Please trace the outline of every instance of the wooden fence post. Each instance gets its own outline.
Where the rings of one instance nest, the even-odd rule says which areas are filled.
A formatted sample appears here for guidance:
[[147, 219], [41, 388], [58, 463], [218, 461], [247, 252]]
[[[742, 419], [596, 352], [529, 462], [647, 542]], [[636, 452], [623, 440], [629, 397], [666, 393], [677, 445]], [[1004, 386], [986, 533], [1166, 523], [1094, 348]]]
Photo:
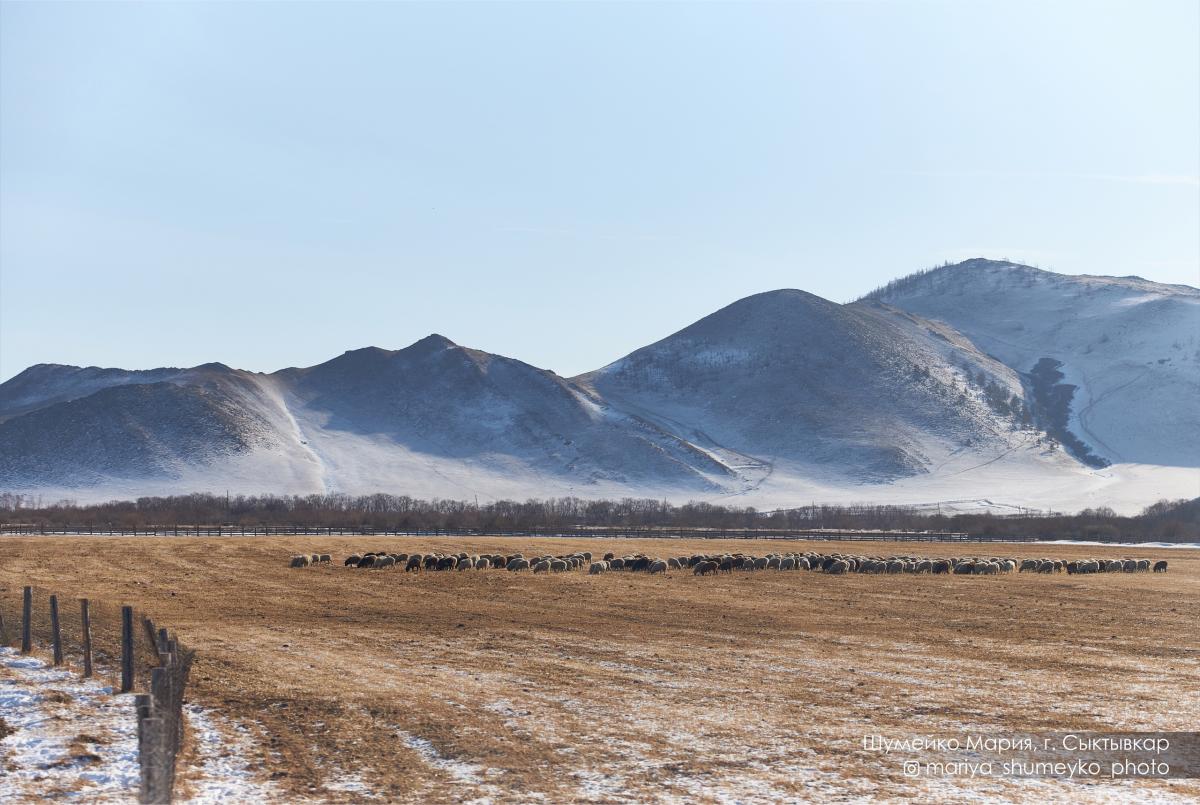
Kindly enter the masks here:
[[0, 646], [7, 646], [9, 641], [6, 623], [5, 622], [2, 611], [0, 611]]
[[170, 790], [164, 791], [163, 768], [165, 760], [162, 755], [163, 719], [156, 714], [152, 705], [148, 710], [152, 714], [140, 719], [138, 736], [141, 778], [139, 800], [143, 803], [159, 803], [170, 802]]
[[122, 668], [121, 693], [129, 692], [133, 689], [134, 669], [133, 611], [131, 606], [122, 606]]
[[53, 666], [61, 666], [63, 662], [63, 657], [61, 633], [57, 595], [50, 595], [50, 610], [52, 637], [53, 657]]
[[143, 616], [142, 621], [144, 629], [152, 651], [157, 652], [157, 638], [155, 628], [153, 622], [149, 617]]
[[91, 677], [93, 673], [92, 664], [92, 648], [91, 641], [89, 600], [85, 598], [80, 600], [81, 610], [82, 636], [83, 662], [83, 677]]
[[21, 645], [21, 653], [26, 654], [30, 653], [32, 649], [31, 619], [32, 615], [32, 586], [25, 586], [23, 592], [22, 644]]

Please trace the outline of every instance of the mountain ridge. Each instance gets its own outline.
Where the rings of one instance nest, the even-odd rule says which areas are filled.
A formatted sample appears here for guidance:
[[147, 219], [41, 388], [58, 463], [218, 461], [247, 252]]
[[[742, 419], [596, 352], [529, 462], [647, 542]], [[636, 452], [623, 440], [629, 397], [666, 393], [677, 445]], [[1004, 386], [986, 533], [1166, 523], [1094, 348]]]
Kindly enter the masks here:
[[[568, 378], [519, 360], [464, 346], [436, 332], [398, 350], [363, 346], [315, 365], [257, 374], [219, 364], [137, 370], [38, 364], [0, 385], [0, 489], [86, 495], [238, 488], [250, 492], [365, 492], [402, 489], [427, 496], [656, 496], [784, 501], [848, 498], [990, 497], [994, 484], [1024, 504], [1048, 496], [1110, 496], [1114, 488], [1140, 502], [1161, 479], [1186, 486], [1200, 461], [1176, 429], [1200, 434], [1200, 417], [1187, 413], [1188, 394], [1200, 394], [1200, 290], [1134, 278], [1072, 277], [1005, 262], [974, 260], [905, 276], [851, 303], [839, 304], [798, 289], [779, 289], [745, 297], [602, 367]], [[1130, 396], [1150, 389], [1163, 406], [1138, 417], [1120, 416]]]

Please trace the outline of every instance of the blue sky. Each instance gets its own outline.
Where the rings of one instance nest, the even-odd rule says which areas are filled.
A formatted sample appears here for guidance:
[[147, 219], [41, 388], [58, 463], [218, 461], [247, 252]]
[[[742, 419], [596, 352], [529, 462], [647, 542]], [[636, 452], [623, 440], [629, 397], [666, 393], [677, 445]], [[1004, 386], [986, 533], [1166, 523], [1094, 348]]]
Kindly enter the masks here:
[[1126, 3], [917, 2], [400, 4], [0, 3], [0, 380], [38, 361], [140, 368], [219, 361], [257, 371], [312, 364], [364, 345], [400, 348], [431, 332], [569, 375], [596, 368], [750, 293], [793, 286], [844, 302], [911, 270], [974, 256], [1007, 257], [1065, 273], [1137, 274], [1160, 281], [1200, 284], [1200, 3], [1146, 0]]

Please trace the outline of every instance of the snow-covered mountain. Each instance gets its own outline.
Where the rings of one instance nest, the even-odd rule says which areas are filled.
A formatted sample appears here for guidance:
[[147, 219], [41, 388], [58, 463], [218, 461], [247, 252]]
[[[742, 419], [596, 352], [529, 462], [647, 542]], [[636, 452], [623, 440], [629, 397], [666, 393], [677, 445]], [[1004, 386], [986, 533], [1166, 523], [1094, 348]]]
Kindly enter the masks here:
[[1130, 511], [1162, 497], [1200, 496], [1200, 290], [1130, 278], [1069, 277], [1006, 263], [971, 261], [902, 279], [856, 303], [840, 305], [794, 289], [750, 296], [601, 369], [571, 379], [432, 335], [402, 350], [356, 349], [317, 366], [260, 374], [214, 365], [141, 371], [39, 365], [0, 385], [0, 490], [85, 500], [197, 491], [399, 493], [425, 497], [665, 496], [674, 499], [723, 499], [763, 507], [830, 501], [898, 502], [968, 508], [1019, 506], [1066, 509], [1103, 504]]
[[783, 290], [745, 298], [658, 342], [574, 381], [613, 408], [642, 418], [706, 450], [754, 482], [784, 467], [790, 475], [832, 478], [846, 483], [885, 482], [929, 472], [940, 449], [1004, 450], [1021, 440], [1013, 420], [991, 409], [981, 395], [967, 392], [966, 372], [981, 373], [1004, 389], [1004, 402], [1021, 393], [1021, 381], [1009, 368], [982, 354], [951, 329], [878, 304], [839, 305], [801, 291]]
[[1032, 383], [1039, 363], [1063, 376], [1055, 382], [1070, 387], [1063, 396], [1071, 409], [1062, 420], [1083, 450], [1107, 462], [1200, 468], [1200, 290], [1186, 286], [1159, 284], [1135, 277], [1066, 276], [1010, 263], [973, 260], [904, 278], [868, 297], [950, 325]]

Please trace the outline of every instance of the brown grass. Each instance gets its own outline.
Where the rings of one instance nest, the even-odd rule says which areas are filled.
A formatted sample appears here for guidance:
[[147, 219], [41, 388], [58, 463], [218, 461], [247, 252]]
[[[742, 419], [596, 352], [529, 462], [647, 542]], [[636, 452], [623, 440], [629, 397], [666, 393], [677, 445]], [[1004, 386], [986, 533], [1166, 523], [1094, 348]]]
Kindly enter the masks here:
[[[985, 577], [867, 576], [762, 572], [701, 579], [677, 570], [664, 578], [629, 574], [532, 576], [501, 571], [407, 574], [346, 569], [340, 559], [365, 549], [560, 552], [583, 550], [670, 555], [718, 551], [835, 550], [878, 555], [1128, 556], [1132, 549], [1073, 546], [583, 540], [298, 538], [4, 538], [0, 541], [0, 588], [25, 584], [135, 607], [175, 630], [198, 654], [189, 696], [254, 729], [262, 751], [255, 764], [283, 796], [351, 800], [365, 795], [338, 790], [337, 783], [360, 777], [375, 796], [391, 801], [460, 801], [481, 796], [514, 801], [714, 799], [725, 793], [746, 798], [930, 797], [929, 784], [903, 778], [898, 760], [863, 750], [863, 735], [992, 735], [1028, 731], [1195, 728], [1200, 698], [1200, 551], [1133, 550], [1135, 556], [1170, 560], [1168, 574]], [[1011, 781], [955, 781], [994, 798], [1028, 799], [1030, 789]], [[288, 569], [288, 558], [297, 551], [334, 553], [334, 566]], [[1087, 796], [1091, 784], [1048, 781], [1035, 796]], [[1135, 791], [1200, 795], [1200, 788], [1183, 783], [1139, 783]]]

